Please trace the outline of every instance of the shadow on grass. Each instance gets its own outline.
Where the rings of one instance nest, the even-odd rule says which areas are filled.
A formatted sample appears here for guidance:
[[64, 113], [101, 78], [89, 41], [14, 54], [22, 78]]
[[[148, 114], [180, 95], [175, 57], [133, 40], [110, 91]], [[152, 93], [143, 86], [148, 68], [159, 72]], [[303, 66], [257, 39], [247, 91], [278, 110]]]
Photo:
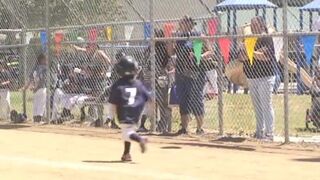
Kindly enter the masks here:
[[305, 158], [293, 159], [294, 161], [303, 162], [318, 162], [319, 164], [320, 160], [320, 156], [319, 158]]
[[31, 126], [16, 124], [2, 124], [1, 126], [0, 124], [0, 129], [8, 130], [13, 129], [27, 128]]
[[93, 163], [100, 164], [98, 163], [103, 164], [119, 164], [117, 163], [121, 164], [123, 163], [130, 164], [136, 164], [133, 162], [125, 162], [120, 160], [116, 160], [104, 161], [99, 161], [89, 160], [85, 160], [81, 162], [88, 163]]
[[193, 143], [183, 142], [180, 142], [176, 143], [169, 143], [167, 144], [178, 145], [191, 146], [204, 147], [209, 148], [226, 149], [234, 150], [245, 151], [255, 151], [256, 149], [248, 147], [238, 146], [231, 146], [233, 145], [227, 146], [229, 145], [215, 144], [199, 143]]

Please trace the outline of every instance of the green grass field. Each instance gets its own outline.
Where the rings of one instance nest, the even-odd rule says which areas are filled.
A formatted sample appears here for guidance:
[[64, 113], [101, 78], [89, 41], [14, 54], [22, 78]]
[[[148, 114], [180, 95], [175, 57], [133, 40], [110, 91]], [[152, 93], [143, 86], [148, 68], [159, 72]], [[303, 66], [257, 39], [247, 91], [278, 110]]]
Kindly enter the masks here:
[[[251, 100], [249, 95], [239, 94], [234, 95], [230, 94], [224, 94], [223, 100], [224, 104], [224, 109], [223, 113], [224, 121], [224, 131], [227, 133], [232, 133], [237, 134], [241, 133], [250, 134], [254, 132], [255, 128], [255, 118]], [[304, 131], [303, 130], [305, 127], [305, 117], [306, 109], [310, 108], [311, 104], [311, 100], [310, 96], [305, 95], [301, 96], [293, 95], [289, 95], [289, 108], [290, 114], [289, 118], [290, 128], [290, 134], [295, 136], [298, 135], [304, 135], [312, 132]], [[218, 130], [218, 113], [217, 98], [206, 102], [206, 107], [205, 128], [211, 130]], [[275, 111], [276, 121], [276, 133], [280, 135], [283, 134], [284, 124], [284, 100], [283, 95], [274, 95], [273, 99], [273, 103]], [[22, 92], [12, 92], [11, 97], [11, 101], [12, 107], [22, 113]], [[179, 117], [178, 108], [174, 108], [173, 113], [173, 124], [172, 126], [174, 131], [178, 129], [179, 125]], [[32, 117], [32, 93], [28, 91], [27, 96], [27, 114], [29, 118]], [[196, 125], [195, 124], [194, 120], [191, 125], [192, 126]], [[77, 115], [74, 117], [78, 117]]]

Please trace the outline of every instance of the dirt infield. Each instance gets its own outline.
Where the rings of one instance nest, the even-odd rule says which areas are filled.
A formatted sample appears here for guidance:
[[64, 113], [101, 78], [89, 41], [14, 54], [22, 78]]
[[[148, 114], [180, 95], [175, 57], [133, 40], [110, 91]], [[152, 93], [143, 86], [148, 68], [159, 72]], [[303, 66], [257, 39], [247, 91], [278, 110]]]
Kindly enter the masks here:
[[147, 154], [140, 154], [138, 146], [134, 145], [132, 155], [135, 162], [123, 164], [119, 161], [122, 151], [122, 143], [119, 138], [118, 132], [109, 130], [88, 128], [89, 129], [52, 126], [39, 127], [27, 125], [14, 126], [10, 125], [0, 125], [0, 180], [25, 179], [58, 180], [63, 179], [67, 180], [74, 179], [80, 180], [133, 179], [218, 179], [224, 180], [235, 179], [252, 179], [257, 180], [268, 179], [313, 180], [319, 179], [320, 151], [318, 147], [313, 145], [284, 145], [256, 142], [240, 138], [229, 138], [217, 139], [201, 138], [194, 136], [187, 137], [149, 136], [151, 142]]

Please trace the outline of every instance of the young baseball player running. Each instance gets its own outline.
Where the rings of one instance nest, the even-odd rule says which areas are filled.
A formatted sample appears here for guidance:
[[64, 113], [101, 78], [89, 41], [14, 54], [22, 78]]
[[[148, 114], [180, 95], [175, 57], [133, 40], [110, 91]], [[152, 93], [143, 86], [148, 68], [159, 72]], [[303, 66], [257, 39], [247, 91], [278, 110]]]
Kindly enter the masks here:
[[111, 88], [111, 91], [109, 99], [110, 114], [112, 117], [117, 114], [122, 132], [122, 136], [124, 141], [124, 152], [121, 161], [131, 161], [131, 157], [130, 152], [131, 140], [139, 143], [143, 154], [146, 150], [146, 145], [147, 139], [138, 135], [136, 132], [137, 124], [140, 118], [142, 112], [147, 101], [151, 99], [149, 94], [145, 87], [143, 86], [142, 82], [136, 79], [136, 76], [138, 72], [138, 64], [134, 58], [130, 56], [123, 56], [120, 60], [116, 66], [116, 68], [121, 78], [115, 82]]

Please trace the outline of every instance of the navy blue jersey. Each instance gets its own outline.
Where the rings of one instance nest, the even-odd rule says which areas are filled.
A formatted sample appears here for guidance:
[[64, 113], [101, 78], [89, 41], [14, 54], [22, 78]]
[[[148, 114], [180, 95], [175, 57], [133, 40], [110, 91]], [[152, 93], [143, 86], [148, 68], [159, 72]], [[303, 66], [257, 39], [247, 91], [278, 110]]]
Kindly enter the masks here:
[[[176, 43], [176, 53], [177, 57], [176, 64], [176, 72], [179, 74], [189, 73], [190, 70], [196, 70], [197, 68], [196, 60], [190, 61], [190, 59], [189, 57], [191, 52], [193, 52], [193, 41], [191, 40], [178, 40]], [[202, 34], [198, 32], [178, 32], [173, 36], [178, 37], [192, 37], [199, 36]]]
[[109, 103], [116, 105], [117, 109], [117, 116], [120, 122], [120, 123], [127, 124], [134, 124], [138, 122], [140, 118], [140, 116], [144, 108], [146, 102], [149, 100], [150, 96], [148, 92], [144, 86], [141, 81], [124, 78], [122, 78], [115, 82], [111, 88], [111, 91], [109, 99]]

